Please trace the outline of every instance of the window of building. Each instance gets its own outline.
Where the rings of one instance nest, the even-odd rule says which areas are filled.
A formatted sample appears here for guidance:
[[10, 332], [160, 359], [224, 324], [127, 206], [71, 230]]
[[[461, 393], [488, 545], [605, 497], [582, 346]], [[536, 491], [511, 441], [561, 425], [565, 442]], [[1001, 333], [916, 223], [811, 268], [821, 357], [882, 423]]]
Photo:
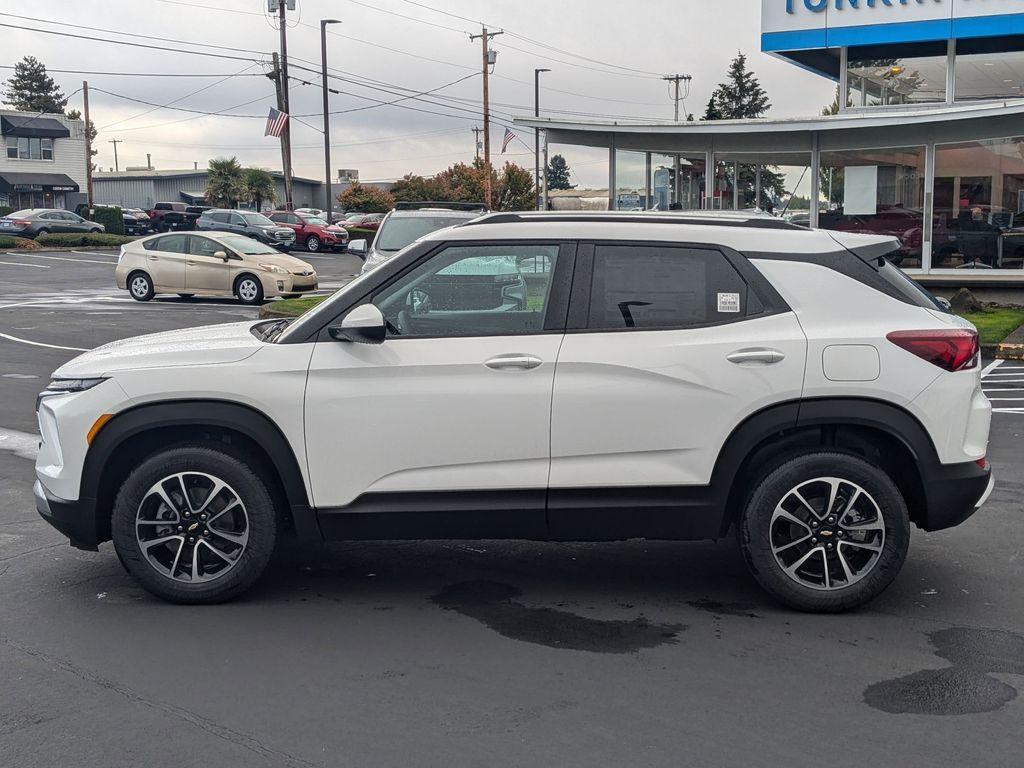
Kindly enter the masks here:
[[388, 321], [388, 336], [401, 338], [511, 335], [539, 333], [543, 330], [551, 280], [559, 249], [557, 245], [517, 245], [453, 246], [447, 248], [382, 290], [373, 299]]
[[[914, 56], [896, 55], [892, 47], [882, 46], [850, 48], [848, 53], [847, 80], [848, 85], [847, 106], [853, 107], [891, 106], [943, 102], [947, 100], [946, 92], [948, 61], [947, 42], [940, 41], [915, 46]], [[899, 46], [899, 53], [906, 53], [906, 46]]]
[[1007, 51], [1005, 39], [991, 40], [982, 38], [974, 40], [963, 40], [958, 42], [955, 66], [955, 101], [964, 101], [1015, 98], [1024, 98], [1024, 51]]
[[615, 150], [615, 179], [616, 187], [614, 201], [615, 210], [632, 211], [642, 211], [648, 208], [646, 168], [646, 152]]
[[937, 146], [935, 156], [933, 250], [932, 267], [966, 269], [1024, 269], [1024, 137], [1009, 138]]
[[719, 251], [682, 248], [670, 246], [609, 246], [597, 246], [595, 250], [588, 321], [588, 329], [613, 331], [696, 327], [741, 318], [746, 310], [746, 283]]
[[724, 210], [747, 210], [756, 208], [778, 215], [809, 217], [811, 189], [811, 154], [764, 152], [760, 153], [716, 153], [715, 158], [716, 176], [710, 208]]
[[697, 210], [702, 208], [705, 188], [705, 156], [696, 154], [678, 155], [651, 153], [651, 177], [650, 182], [651, 196], [650, 207], [655, 210]]
[[922, 266], [925, 147], [911, 147], [841, 151], [822, 151], [821, 156], [819, 214], [819, 227], [839, 231], [892, 236], [900, 241], [900, 249], [889, 257], [900, 267], [911, 268]]
[[7, 159], [32, 160], [53, 160], [53, 139], [47, 138], [9, 137], [7, 141]]

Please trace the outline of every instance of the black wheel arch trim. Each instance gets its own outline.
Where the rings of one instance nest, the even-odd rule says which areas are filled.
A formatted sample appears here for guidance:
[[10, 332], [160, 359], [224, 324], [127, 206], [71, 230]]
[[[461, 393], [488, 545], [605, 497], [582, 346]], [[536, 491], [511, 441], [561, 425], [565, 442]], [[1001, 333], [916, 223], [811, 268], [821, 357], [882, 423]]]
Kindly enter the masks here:
[[90, 446], [83, 465], [79, 496], [82, 514], [96, 521], [96, 531], [104, 530], [98, 517], [109, 512], [97, 508], [103, 473], [116, 451], [130, 439], [150, 431], [171, 427], [198, 427], [227, 429], [240, 433], [258, 445], [266, 454], [280, 478], [286, 500], [293, 514], [297, 531], [302, 538], [319, 538], [319, 531], [306, 530], [310, 516], [302, 512], [309, 509], [310, 503], [300, 465], [287, 438], [267, 415], [252, 406], [230, 401], [210, 399], [168, 401], [139, 405], [117, 414], [101, 429]]

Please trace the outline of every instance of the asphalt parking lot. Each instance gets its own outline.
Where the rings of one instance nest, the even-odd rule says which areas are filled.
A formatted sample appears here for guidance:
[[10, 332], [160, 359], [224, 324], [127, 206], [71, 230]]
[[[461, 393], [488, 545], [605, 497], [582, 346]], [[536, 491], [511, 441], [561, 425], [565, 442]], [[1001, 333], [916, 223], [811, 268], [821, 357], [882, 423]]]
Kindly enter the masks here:
[[[35, 395], [58, 365], [83, 349], [138, 333], [253, 318], [256, 311], [229, 300], [162, 300], [140, 305], [112, 287], [113, 253], [0, 255], [0, 762], [11, 766], [214, 765], [277, 766], [747, 766], [1019, 766], [1024, 701], [1024, 560], [1022, 540], [1024, 365], [1009, 362], [987, 369], [986, 387], [996, 404], [990, 455], [999, 483], [987, 507], [961, 527], [932, 535], [914, 530], [908, 563], [892, 588], [866, 608], [843, 616], [807, 616], [779, 608], [753, 585], [732, 543], [541, 544], [529, 542], [376, 542], [309, 547], [286, 543], [264, 580], [240, 601], [219, 607], [182, 607], [163, 604], [134, 586], [107, 544], [97, 554], [75, 551], [35, 513], [31, 490]], [[344, 256], [311, 257], [327, 288], [343, 285], [352, 264]]]

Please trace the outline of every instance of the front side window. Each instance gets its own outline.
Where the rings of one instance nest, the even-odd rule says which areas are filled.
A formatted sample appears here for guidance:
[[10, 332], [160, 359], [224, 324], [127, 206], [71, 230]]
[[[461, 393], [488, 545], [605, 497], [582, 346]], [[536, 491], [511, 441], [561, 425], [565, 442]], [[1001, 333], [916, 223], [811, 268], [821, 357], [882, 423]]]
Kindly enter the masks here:
[[449, 246], [377, 293], [372, 300], [387, 319], [389, 337], [446, 337], [512, 335], [539, 333], [543, 330], [552, 276], [559, 250], [557, 245], [511, 245]]
[[661, 246], [598, 245], [595, 249], [587, 329], [612, 331], [698, 327], [742, 318], [746, 314], [747, 285], [720, 251]]
[[192, 255], [212, 257], [219, 251], [224, 250], [219, 244], [209, 238], [192, 235], [190, 239], [189, 253]]

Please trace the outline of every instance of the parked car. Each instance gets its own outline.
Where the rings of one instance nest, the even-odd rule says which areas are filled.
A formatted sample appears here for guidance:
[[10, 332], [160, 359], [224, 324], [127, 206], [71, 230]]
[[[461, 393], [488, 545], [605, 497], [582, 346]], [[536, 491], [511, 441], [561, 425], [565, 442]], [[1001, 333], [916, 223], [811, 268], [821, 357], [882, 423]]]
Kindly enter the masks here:
[[266, 216], [274, 223], [292, 229], [295, 233], [295, 244], [311, 252], [318, 252], [322, 250], [340, 251], [345, 249], [349, 240], [348, 232], [342, 227], [330, 225], [322, 218], [309, 214], [296, 211], [274, 211]]
[[326, 212], [321, 209], [311, 208], [299, 208], [294, 210], [294, 212], [300, 214], [314, 217], [319, 218], [324, 218]]
[[923, 215], [922, 211], [896, 206], [887, 206], [879, 205], [875, 215], [846, 215], [842, 208], [821, 213], [819, 217], [819, 227], [836, 231], [885, 235], [895, 237], [900, 241], [900, 248], [890, 258], [897, 266], [907, 259], [920, 259], [922, 251], [922, 233]]
[[178, 227], [183, 223], [187, 205], [182, 202], [157, 202], [151, 210], [147, 212], [151, 221], [151, 227], [157, 232], [170, 230]]
[[[754, 579], [784, 604], [806, 611], [840, 611], [871, 601], [895, 579], [906, 558], [912, 523], [929, 532], [957, 526], [984, 504], [995, 483], [986, 455], [991, 408], [982, 390], [977, 332], [881, 257], [901, 247], [893, 237], [806, 230], [783, 222], [701, 212], [690, 217], [644, 214], [495, 214], [431, 233], [295, 320], [250, 321], [125, 339], [85, 353], [58, 368], [37, 403], [41, 436], [34, 491], [39, 512], [80, 549], [111, 539], [126, 570], [153, 594], [175, 602], [204, 603], [231, 599], [257, 581], [286, 528], [302, 539], [523, 538], [540, 540], [721, 539], [733, 528]], [[494, 288], [507, 266], [482, 279], [480, 262], [544, 265], [524, 302]]]
[[211, 206], [193, 205], [186, 207], [184, 214], [182, 225], [179, 229], [190, 230], [196, 229], [198, 220], [206, 211], [213, 210]]
[[368, 246], [366, 240], [352, 240], [348, 251], [364, 257], [363, 272], [376, 268], [420, 237], [440, 229], [469, 221], [482, 215], [486, 210], [483, 206], [477, 205], [433, 203], [399, 203], [394, 211], [390, 212], [380, 224], [372, 245]]
[[359, 228], [367, 230], [376, 230], [387, 214], [382, 213], [363, 213], [347, 220], [343, 223], [345, 228]]
[[244, 235], [223, 232], [173, 233], [154, 235], [122, 246], [115, 271], [115, 281], [118, 288], [128, 290], [133, 299], [148, 302], [156, 293], [176, 293], [184, 297], [196, 295], [233, 295], [246, 304], [261, 304], [266, 298], [278, 296], [292, 297], [317, 289], [318, 281], [314, 267]]
[[31, 238], [50, 233], [101, 233], [105, 231], [105, 227], [97, 222], [89, 221], [71, 211], [51, 209], [22, 209], [0, 218], [0, 234], [8, 234], [21, 237]]
[[151, 221], [148, 214], [144, 210], [136, 208], [123, 208], [122, 214], [124, 233], [131, 236], [140, 236], [149, 233], [151, 229]]
[[226, 209], [210, 209], [203, 212], [195, 226], [196, 231], [221, 231], [245, 235], [284, 251], [290, 250], [295, 244], [295, 231], [289, 227], [277, 224], [264, 215], [259, 213]]

